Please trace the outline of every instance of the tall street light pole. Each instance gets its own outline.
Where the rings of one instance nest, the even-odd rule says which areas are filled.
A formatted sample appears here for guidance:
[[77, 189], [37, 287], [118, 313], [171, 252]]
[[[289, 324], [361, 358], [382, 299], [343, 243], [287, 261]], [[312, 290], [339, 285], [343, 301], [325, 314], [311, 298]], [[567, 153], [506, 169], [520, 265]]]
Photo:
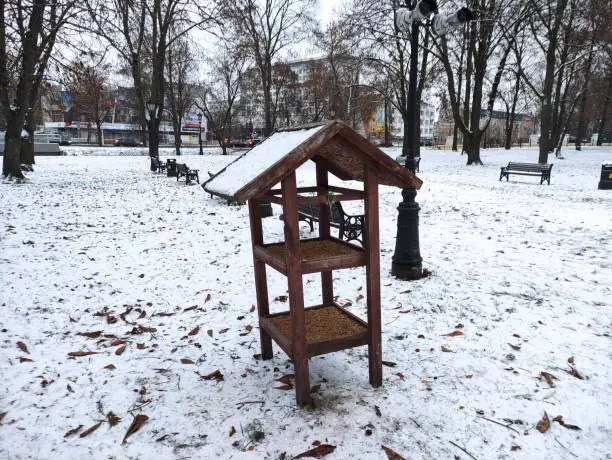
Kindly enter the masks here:
[[[417, 105], [418, 49], [419, 26], [422, 21], [430, 23], [434, 32], [439, 35], [445, 33], [450, 27], [462, 24], [473, 19], [472, 13], [466, 8], [462, 8], [455, 13], [447, 14], [438, 14], [437, 0], [407, 0], [407, 7], [398, 9], [396, 13], [396, 23], [398, 30], [406, 32], [410, 29], [411, 50], [409, 72], [408, 99], [408, 134], [408, 141], [404, 143], [402, 155], [406, 157], [405, 167], [414, 173], [416, 169], [416, 162], [415, 157], [418, 149], [416, 132], [420, 131], [416, 110]], [[419, 206], [415, 199], [417, 194], [416, 189], [402, 189], [403, 200], [398, 207], [397, 233], [395, 250], [392, 260], [392, 274], [398, 278], [408, 280], [418, 279], [422, 277], [422, 258], [420, 254], [419, 233]], [[436, 15], [428, 22], [432, 14]]]
[[198, 113], [197, 118], [198, 118], [199, 132], [198, 130], [199, 151], [199, 155], [203, 155], [202, 142], [201, 127], [202, 129], [202, 113]]

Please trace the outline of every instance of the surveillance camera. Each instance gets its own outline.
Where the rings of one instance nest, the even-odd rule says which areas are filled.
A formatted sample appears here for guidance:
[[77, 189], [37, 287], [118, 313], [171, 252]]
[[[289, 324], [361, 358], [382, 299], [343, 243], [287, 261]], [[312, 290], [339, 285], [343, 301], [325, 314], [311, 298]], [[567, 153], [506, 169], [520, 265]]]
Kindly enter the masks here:
[[413, 10], [406, 8], [398, 8], [396, 15], [396, 25], [400, 31], [408, 31], [413, 21], [422, 21], [428, 19], [432, 13], [437, 13], [437, 4], [436, 0], [420, 0], [418, 2]]
[[468, 8], [464, 7], [453, 13], [436, 15], [432, 22], [432, 26], [433, 32], [437, 35], [442, 35], [448, 32], [449, 28], [452, 27], [458, 26], [475, 19], [474, 15]]

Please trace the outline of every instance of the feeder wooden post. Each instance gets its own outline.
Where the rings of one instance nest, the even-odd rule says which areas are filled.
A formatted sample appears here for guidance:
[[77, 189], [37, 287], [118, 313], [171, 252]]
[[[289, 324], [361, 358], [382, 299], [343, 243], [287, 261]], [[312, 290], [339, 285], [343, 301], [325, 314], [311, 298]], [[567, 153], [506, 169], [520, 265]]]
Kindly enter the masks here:
[[301, 261], [299, 226], [297, 207], [297, 198], [296, 175], [294, 170], [282, 183], [282, 195], [284, 222], [284, 231], [286, 250], [286, 261], [289, 296], [292, 343], [292, 354], [294, 365], [296, 392], [296, 401], [299, 406], [304, 406], [310, 403], [309, 366], [306, 348], [306, 332]]
[[[269, 301], [267, 285], [266, 264], [254, 256], [254, 268], [256, 295], [258, 314], [260, 318], [269, 315]], [[256, 198], [253, 198], [248, 201], [250, 222], [251, 236], [253, 250], [258, 245], [263, 245], [263, 236], [260, 200]], [[270, 336], [264, 329], [260, 327], [260, 333], [261, 353], [263, 359], [269, 359], [273, 358], [272, 340]]]
[[380, 282], [379, 222], [378, 199], [378, 179], [372, 167], [366, 163], [364, 170], [364, 187], [365, 195], [364, 199], [365, 217], [364, 245], [366, 252], [366, 272], [368, 329], [369, 382], [374, 387], [382, 386], [382, 364], [381, 331]]
[[[319, 203], [320, 212], [319, 227], [319, 237], [322, 239], [328, 239], [330, 236], [330, 227], [331, 215], [329, 203]], [[323, 304], [330, 304], [333, 300], [333, 284], [332, 271], [321, 272], [322, 296], [322, 300]], [[317, 164], [316, 169], [317, 186], [319, 195], [325, 194], [328, 187], [328, 172], [321, 165]]]

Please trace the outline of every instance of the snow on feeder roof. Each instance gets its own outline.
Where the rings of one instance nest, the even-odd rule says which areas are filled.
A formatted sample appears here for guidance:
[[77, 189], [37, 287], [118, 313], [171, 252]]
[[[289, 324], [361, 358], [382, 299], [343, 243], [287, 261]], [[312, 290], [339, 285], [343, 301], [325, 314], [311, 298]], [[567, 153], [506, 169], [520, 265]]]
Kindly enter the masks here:
[[224, 169], [204, 183], [203, 187], [207, 192], [237, 201], [244, 202], [255, 196], [260, 196], [268, 191], [288, 174], [309, 160], [322, 165], [333, 174], [342, 180], [352, 180], [363, 181], [364, 165], [367, 161], [376, 172], [379, 183], [404, 188], [420, 188], [422, 181], [402, 165], [398, 163], [341, 121], [331, 121], [324, 124], [308, 125], [278, 131], [230, 164]]

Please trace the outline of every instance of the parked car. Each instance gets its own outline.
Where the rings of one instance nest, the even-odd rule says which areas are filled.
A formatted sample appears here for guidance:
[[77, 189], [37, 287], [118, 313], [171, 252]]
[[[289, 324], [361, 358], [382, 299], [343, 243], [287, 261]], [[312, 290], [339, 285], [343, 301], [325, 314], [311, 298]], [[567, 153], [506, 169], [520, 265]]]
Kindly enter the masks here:
[[138, 140], [132, 137], [120, 137], [116, 139], [115, 138], [114, 145], [116, 146], [137, 147], [142, 145], [142, 143]]
[[261, 143], [262, 139], [260, 138], [255, 138], [251, 137], [253, 138], [248, 138], [246, 143], [248, 147], [253, 147], [258, 144]]

